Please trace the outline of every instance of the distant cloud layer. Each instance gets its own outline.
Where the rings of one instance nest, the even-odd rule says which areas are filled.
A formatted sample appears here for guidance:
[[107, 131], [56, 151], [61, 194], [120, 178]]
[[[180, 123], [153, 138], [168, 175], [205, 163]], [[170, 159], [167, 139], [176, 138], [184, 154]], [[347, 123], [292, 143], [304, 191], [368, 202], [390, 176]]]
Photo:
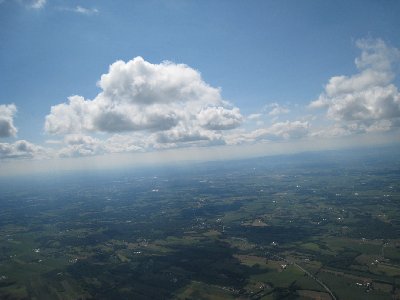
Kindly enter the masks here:
[[392, 83], [395, 76], [392, 66], [400, 61], [400, 50], [390, 47], [381, 40], [365, 39], [357, 41], [357, 46], [361, 51], [361, 55], [354, 61], [360, 73], [350, 76], [336, 76], [331, 78], [325, 87], [325, 91], [320, 95], [318, 99], [310, 103], [310, 108], [321, 108], [326, 109], [326, 114], [328, 118], [342, 124], [341, 127], [355, 132], [359, 132], [383, 130], [388, 130], [395, 127], [399, 127], [400, 123], [400, 95], [397, 87]]
[[286, 121], [284, 122], [276, 122], [269, 126], [267, 126], [248, 132], [237, 132], [227, 136], [226, 140], [228, 144], [235, 144], [252, 143], [257, 142], [263, 140], [267, 140], [271, 141], [282, 140], [297, 139], [305, 137], [309, 134], [310, 123], [306, 121]]
[[17, 132], [17, 128], [14, 126], [13, 122], [13, 118], [17, 110], [15, 105], [13, 104], [9, 104], [11, 105], [0, 105], [0, 138], [15, 136]]
[[111, 65], [107, 74], [102, 75], [98, 84], [102, 91], [92, 100], [77, 96], [69, 97], [68, 102], [52, 106], [50, 114], [46, 116], [45, 127], [46, 132], [52, 134], [75, 134], [101, 132], [111, 133], [134, 132], [146, 132], [150, 134], [160, 143], [170, 143], [213, 139], [219, 131], [232, 129], [239, 126], [243, 120], [238, 108], [233, 107], [228, 101], [222, 99], [220, 90], [209, 85], [203, 81], [199, 72], [186, 65], [169, 62], [164, 62], [160, 64], [151, 64], [139, 56], [128, 62], [118, 61]]

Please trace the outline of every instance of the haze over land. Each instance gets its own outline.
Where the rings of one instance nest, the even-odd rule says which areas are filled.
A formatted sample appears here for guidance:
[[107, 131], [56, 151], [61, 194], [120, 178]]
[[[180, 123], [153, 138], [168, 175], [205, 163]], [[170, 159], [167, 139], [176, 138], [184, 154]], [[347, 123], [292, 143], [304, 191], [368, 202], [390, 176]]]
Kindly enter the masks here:
[[4, 43], [0, 50], [2, 86], [0, 90], [0, 143], [1, 175], [60, 169], [88, 168], [168, 162], [172, 160], [211, 160], [349, 147], [399, 143], [400, 109], [399, 79], [400, 41], [396, 29], [400, 27], [398, 17], [399, 2], [352, 1], [338, 4], [332, 1], [317, 3], [282, 1], [278, 2], [258, 1], [251, 4], [238, 1], [136, 1], [111, 4], [106, 1], [70, 2], [43, 0], [21, 1], [5, 0], [0, 3], [0, 38]]
[[194, 163], [190, 165], [92, 172], [73, 172], [57, 175], [24, 176], [0, 179], [0, 298], [9, 299], [277, 299], [392, 299], [400, 296], [400, 213], [399, 158], [397, 148], [382, 147], [374, 150], [354, 151], [332, 151], [220, 162]]

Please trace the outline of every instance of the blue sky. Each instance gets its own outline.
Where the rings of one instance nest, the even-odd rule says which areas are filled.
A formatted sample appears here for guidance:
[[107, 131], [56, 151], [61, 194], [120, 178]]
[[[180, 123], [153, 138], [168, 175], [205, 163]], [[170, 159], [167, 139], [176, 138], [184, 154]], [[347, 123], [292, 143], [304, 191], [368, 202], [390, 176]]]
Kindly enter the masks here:
[[[373, 135], [387, 135], [387, 142], [397, 137], [400, 124], [400, 104], [398, 86], [400, 35], [399, 1], [132, 1], [2, 0], [0, 4], [0, 158], [7, 162], [22, 159], [54, 159], [58, 157], [97, 156], [112, 153], [156, 152], [165, 149], [184, 149], [196, 147], [235, 146], [281, 143], [292, 149], [300, 141], [317, 141], [356, 137], [374, 141]], [[127, 88], [117, 84], [140, 77], [149, 84], [142, 94], [124, 94]], [[81, 96], [78, 109], [67, 98], [74, 95]], [[103, 74], [108, 74], [112, 84], [99, 83]], [[125, 62], [112, 72], [108, 68], [118, 60]], [[348, 76], [341, 81], [335, 81], [327, 90], [328, 82], [335, 77]], [[198, 87], [190, 93], [182, 92], [185, 86]], [[76, 114], [85, 107], [84, 116]], [[110, 95], [118, 90], [119, 98]]]

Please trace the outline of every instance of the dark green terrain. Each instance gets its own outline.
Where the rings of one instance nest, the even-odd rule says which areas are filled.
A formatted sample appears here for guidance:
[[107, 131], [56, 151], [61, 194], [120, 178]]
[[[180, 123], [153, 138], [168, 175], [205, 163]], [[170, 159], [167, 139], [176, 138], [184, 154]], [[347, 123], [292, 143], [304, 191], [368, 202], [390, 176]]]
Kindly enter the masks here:
[[86, 173], [0, 179], [0, 299], [250, 299], [400, 299], [400, 158], [395, 149], [376, 149], [360, 155], [355, 151], [332, 152], [271, 157], [239, 161], [206, 163], [147, 170], [98, 173]]

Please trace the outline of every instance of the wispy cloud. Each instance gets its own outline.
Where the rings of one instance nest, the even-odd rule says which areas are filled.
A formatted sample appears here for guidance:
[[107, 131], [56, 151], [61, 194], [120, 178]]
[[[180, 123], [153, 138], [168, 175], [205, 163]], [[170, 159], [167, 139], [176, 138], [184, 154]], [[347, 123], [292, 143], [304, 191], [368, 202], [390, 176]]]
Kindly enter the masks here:
[[98, 9], [94, 8], [85, 8], [81, 6], [77, 6], [74, 10], [74, 12], [82, 14], [91, 15], [91, 14], [95, 14], [99, 13]]
[[290, 112], [290, 110], [286, 107], [282, 106], [279, 104], [275, 102], [270, 104], [265, 107], [265, 110], [269, 110], [268, 115], [274, 117], [278, 116], [282, 114], [286, 114]]
[[87, 8], [77, 5], [79, 6], [73, 7], [65, 7], [59, 8], [60, 10], [72, 12], [79, 14], [86, 15], [94, 15], [99, 13], [99, 10], [96, 8]]
[[43, 7], [44, 7], [45, 3], [46, 5], [46, 0], [34, 0], [32, 4], [31, 3], [31, 7], [35, 9], [39, 9]]
[[[41, 9], [45, 6], [47, 1], [45, 0], [17, 0], [17, 2], [18, 2], [24, 6], [28, 8], [37, 9]], [[0, 3], [2, 2], [4, 1], [0, 1]]]

